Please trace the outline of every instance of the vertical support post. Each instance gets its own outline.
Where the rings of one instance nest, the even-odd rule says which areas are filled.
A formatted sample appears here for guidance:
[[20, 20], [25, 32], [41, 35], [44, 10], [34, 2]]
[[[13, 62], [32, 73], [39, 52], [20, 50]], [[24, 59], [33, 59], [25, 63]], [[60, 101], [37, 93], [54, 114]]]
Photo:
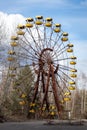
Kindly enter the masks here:
[[57, 109], [58, 114], [60, 117], [60, 108], [58, 95], [58, 90], [57, 89], [55, 77], [53, 64], [51, 64], [51, 68], [52, 80], [52, 87], [54, 96], [55, 102]]
[[43, 94], [45, 91], [45, 86], [44, 79], [44, 75], [42, 71], [42, 80], [41, 78], [42, 82]]
[[45, 91], [43, 99], [41, 106], [41, 110], [42, 110], [45, 100], [48, 107], [47, 95], [49, 86], [50, 74], [50, 70], [51, 72], [50, 67], [49, 65], [49, 72], [47, 78], [46, 86], [45, 87]]

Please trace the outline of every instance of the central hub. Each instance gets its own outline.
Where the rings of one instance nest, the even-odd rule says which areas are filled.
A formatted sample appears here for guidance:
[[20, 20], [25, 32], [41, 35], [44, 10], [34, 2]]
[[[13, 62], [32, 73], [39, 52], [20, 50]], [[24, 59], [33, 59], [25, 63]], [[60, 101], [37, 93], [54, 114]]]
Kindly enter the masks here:
[[50, 58], [47, 59], [47, 64], [50, 65], [53, 63], [52, 59]]
[[40, 55], [40, 59], [44, 64], [47, 63], [45, 64], [49, 64], [53, 63], [51, 53], [49, 53], [53, 51], [54, 50], [50, 48], [46, 48], [42, 50]]

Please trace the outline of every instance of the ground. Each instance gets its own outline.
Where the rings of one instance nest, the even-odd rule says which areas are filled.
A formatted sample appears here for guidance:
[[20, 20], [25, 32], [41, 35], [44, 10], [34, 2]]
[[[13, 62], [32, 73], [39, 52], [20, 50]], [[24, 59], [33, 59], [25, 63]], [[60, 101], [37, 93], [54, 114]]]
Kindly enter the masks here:
[[62, 123], [56, 120], [55, 120], [51, 122], [47, 121], [48, 120], [41, 121], [37, 121], [33, 120], [35, 121], [21, 122], [8, 122], [0, 123], [0, 130], [87, 130], [87, 122], [83, 122], [81, 125], [80, 122], [77, 122], [75, 123], [76, 122], [72, 123], [73, 122], [69, 123], [71, 122], [62, 121]]

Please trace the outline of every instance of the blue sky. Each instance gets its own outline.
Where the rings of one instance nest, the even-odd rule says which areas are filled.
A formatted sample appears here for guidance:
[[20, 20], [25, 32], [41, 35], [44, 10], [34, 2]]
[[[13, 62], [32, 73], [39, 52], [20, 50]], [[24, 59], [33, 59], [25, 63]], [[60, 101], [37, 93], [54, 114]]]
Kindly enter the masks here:
[[55, 23], [61, 23], [63, 31], [68, 32], [69, 34], [69, 38], [72, 43], [74, 43], [75, 49], [75, 53], [78, 59], [77, 60], [77, 67], [79, 71], [83, 71], [87, 73], [87, 68], [86, 70], [87, 62], [87, 26], [87, 0], [1, 0], [0, 3], [0, 11], [4, 13], [11, 14], [20, 14], [24, 16], [25, 17], [34, 17], [37, 15], [42, 15], [46, 18], [47, 17], [52, 17]]

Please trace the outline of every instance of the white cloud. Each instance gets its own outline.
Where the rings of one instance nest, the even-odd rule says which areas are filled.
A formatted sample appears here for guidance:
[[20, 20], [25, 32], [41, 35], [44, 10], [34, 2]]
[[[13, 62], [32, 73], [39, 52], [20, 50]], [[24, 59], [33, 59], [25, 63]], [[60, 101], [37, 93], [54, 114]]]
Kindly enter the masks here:
[[21, 24], [24, 23], [25, 19], [22, 15], [18, 14], [9, 14], [9, 15], [5, 13], [1, 12], [0, 13], [0, 24], [2, 28], [0, 28], [0, 39], [1, 37], [0, 42], [0, 69], [4, 69], [4, 66], [5, 68], [8, 64], [7, 59], [8, 54], [7, 56], [8, 51], [10, 48], [9, 44], [10, 42], [11, 36], [16, 34], [16, 29], [17, 25], [21, 23]]
[[[21, 15], [20, 14], [10, 14], [9, 16], [8, 14], [2, 12], [0, 12], [0, 24], [2, 24], [3, 27], [3, 32], [8, 36], [8, 40], [11, 37], [11, 35], [14, 35], [15, 34], [15, 29], [19, 23], [24, 23], [25, 20], [25, 18]], [[9, 41], [6, 39], [7, 41]], [[2, 23], [1, 22], [2, 22]], [[4, 24], [3, 24], [4, 23]]]

